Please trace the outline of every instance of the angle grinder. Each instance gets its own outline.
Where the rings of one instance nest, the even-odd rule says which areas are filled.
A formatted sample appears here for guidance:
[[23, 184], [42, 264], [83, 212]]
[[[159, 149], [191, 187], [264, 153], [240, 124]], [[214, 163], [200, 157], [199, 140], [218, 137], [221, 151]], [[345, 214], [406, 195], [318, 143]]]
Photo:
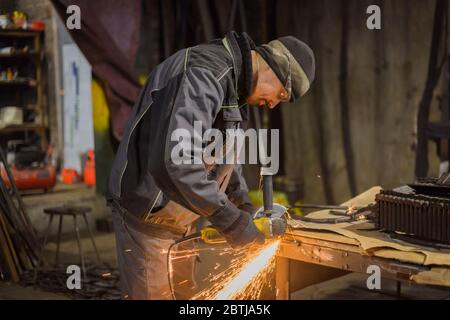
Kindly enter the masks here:
[[[268, 239], [283, 235], [285, 233], [287, 226], [286, 216], [287, 208], [279, 204], [273, 204], [273, 175], [267, 167], [261, 167], [261, 174], [263, 181], [263, 206], [257, 210], [253, 217], [253, 221], [259, 231], [263, 234], [266, 239]], [[190, 239], [201, 239], [204, 243], [213, 244], [224, 243], [225, 240], [218, 230], [211, 226], [205, 227], [199, 232], [178, 240], [175, 243], [181, 242]]]

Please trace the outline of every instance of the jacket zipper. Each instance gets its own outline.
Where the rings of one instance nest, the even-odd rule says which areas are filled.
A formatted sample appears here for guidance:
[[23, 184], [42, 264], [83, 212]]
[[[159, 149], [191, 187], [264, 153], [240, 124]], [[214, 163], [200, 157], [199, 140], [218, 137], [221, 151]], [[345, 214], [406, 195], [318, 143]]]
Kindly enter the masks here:
[[[128, 152], [128, 148], [131, 137], [136, 127], [146, 113], [149, 109], [153, 103], [153, 99], [152, 101], [148, 106], [137, 120], [133, 126], [128, 137], [128, 138], [126, 145], [125, 152], [126, 158], [127, 156]], [[121, 197], [121, 185], [124, 173], [125, 173], [128, 163], [128, 159], [127, 157], [126, 160], [124, 167], [120, 175], [119, 182], [119, 197]], [[154, 91], [158, 91], [161, 89], [155, 89], [150, 92], [150, 95], [152, 95]]]

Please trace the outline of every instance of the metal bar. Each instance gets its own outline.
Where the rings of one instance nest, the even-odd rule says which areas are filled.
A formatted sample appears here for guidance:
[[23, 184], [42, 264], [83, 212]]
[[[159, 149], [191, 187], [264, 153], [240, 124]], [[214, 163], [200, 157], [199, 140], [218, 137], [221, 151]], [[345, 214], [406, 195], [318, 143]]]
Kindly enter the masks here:
[[30, 235], [36, 239], [36, 236], [35, 231], [32, 226], [32, 224], [28, 216], [25, 211], [25, 206], [17, 188], [14, 177], [6, 160], [3, 149], [0, 146], [0, 153], [1, 161], [2, 161], [9, 180], [11, 188], [16, 198], [19, 205], [19, 210], [20, 216], [22, 219], [26, 228], [27, 228], [30, 233]]
[[263, 199], [264, 213], [268, 214], [272, 213], [273, 209], [273, 184], [272, 175], [270, 174], [267, 174], [263, 175]]
[[59, 263], [59, 258], [60, 246], [60, 242], [62, 229], [63, 215], [60, 215], [59, 222], [57, 238], [56, 259], [55, 257], [55, 267], [57, 267]]
[[447, 13], [447, 2], [444, 0], [437, 0], [435, 6], [432, 36], [428, 66], [427, 77], [424, 90], [421, 98], [417, 115], [417, 141], [415, 165], [415, 173], [416, 177], [422, 177], [427, 175], [428, 167], [428, 138], [426, 135], [426, 130], [428, 123], [431, 103], [433, 92], [439, 78], [440, 71], [438, 58], [440, 50], [442, 46], [442, 34], [444, 29], [444, 19]]
[[47, 229], [45, 234], [43, 243], [39, 255], [37, 264], [34, 270], [33, 282], [35, 283], [37, 279], [37, 275], [40, 267], [40, 265], [43, 259], [43, 255], [46, 244], [47, 244], [48, 236], [50, 232], [51, 224], [53, 220], [53, 214], [51, 214], [49, 218], [49, 221]]
[[86, 214], [87, 213], [83, 213], [83, 217], [87, 228], [89, 233], [90, 238], [96, 254], [97, 262], [99, 265], [101, 262], [101, 261], [99, 253], [94, 239], [92, 231], [90, 228]]
[[289, 206], [289, 208], [294, 208], [313, 209], [317, 209], [322, 210], [320, 209], [341, 210], [346, 210], [350, 207], [344, 206], [329, 205], [315, 204], [299, 204], [297, 205]]
[[73, 214], [74, 223], [74, 227], [76, 235], [77, 242], [79, 250], [80, 257], [82, 266], [83, 274], [84, 279], [86, 280], [86, 273], [84, 256], [81, 243], [79, 231], [76, 214]]

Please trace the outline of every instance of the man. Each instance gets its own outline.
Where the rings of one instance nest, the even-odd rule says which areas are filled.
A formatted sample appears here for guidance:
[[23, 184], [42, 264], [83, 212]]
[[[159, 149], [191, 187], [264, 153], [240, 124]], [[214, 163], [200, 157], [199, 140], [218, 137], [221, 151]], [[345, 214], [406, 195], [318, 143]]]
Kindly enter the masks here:
[[[314, 79], [315, 63], [312, 50], [304, 43], [293, 37], [283, 37], [257, 48], [248, 35], [230, 32], [225, 38], [178, 51], [162, 63], [152, 72], [137, 101], [117, 153], [109, 179], [107, 199], [112, 208], [116, 235], [119, 270], [125, 298], [138, 299], [170, 299], [172, 295], [167, 276], [167, 250], [174, 241], [192, 232], [192, 223], [201, 216], [206, 218], [224, 237], [229, 244], [235, 247], [264, 240], [251, 218], [252, 207], [247, 194], [248, 190], [239, 166], [224, 164], [206, 165], [198, 161], [188, 164], [176, 164], [171, 158], [172, 151], [177, 142], [171, 140], [171, 133], [176, 129], [182, 128], [193, 132], [194, 122], [201, 123], [203, 132], [212, 128], [224, 129], [239, 128], [247, 119], [248, 105], [275, 107], [280, 101], [293, 102], [306, 93]], [[191, 151], [192, 159], [198, 153]]]

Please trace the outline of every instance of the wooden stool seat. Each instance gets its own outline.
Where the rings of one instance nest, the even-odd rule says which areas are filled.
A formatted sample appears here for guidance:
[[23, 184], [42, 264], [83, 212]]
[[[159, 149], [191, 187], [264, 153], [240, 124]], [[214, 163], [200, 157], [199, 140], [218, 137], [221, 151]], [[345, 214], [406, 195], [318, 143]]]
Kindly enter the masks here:
[[91, 211], [93, 210], [89, 207], [81, 206], [62, 206], [58, 207], [46, 208], [42, 211], [47, 214], [64, 215], [81, 215]]

